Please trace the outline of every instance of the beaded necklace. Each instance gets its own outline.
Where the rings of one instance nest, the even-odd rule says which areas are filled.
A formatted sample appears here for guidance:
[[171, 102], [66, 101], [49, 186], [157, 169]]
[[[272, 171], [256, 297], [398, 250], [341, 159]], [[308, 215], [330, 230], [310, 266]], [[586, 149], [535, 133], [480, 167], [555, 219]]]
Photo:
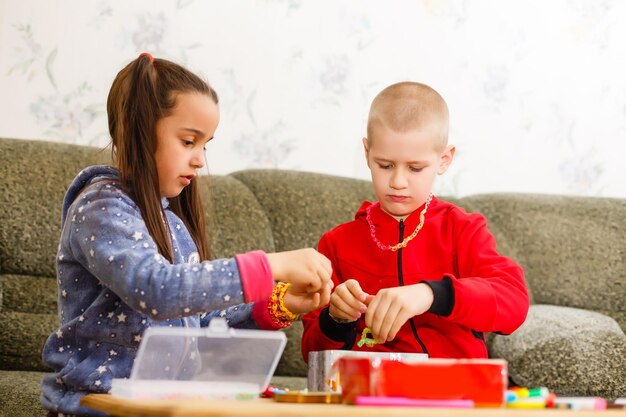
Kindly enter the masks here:
[[416, 228], [411, 235], [407, 236], [403, 241], [397, 244], [393, 245], [384, 245], [377, 239], [375, 231], [375, 227], [371, 220], [371, 210], [375, 207], [380, 206], [380, 201], [368, 207], [366, 213], [366, 218], [369, 228], [371, 237], [378, 247], [382, 250], [390, 250], [394, 252], [402, 248], [405, 248], [412, 239], [415, 238], [424, 225], [425, 217], [428, 207], [434, 195], [430, 193], [427, 199], [424, 207], [420, 214], [420, 221]]

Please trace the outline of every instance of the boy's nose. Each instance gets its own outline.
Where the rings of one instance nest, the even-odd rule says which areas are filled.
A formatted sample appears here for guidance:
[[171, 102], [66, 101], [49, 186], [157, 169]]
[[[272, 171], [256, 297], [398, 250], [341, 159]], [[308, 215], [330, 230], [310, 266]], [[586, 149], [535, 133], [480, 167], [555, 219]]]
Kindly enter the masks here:
[[402, 170], [395, 170], [392, 174], [391, 178], [390, 179], [390, 187], [394, 189], [402, 189], [407, 187], [407, 181], [406, 176], [400, 171]]

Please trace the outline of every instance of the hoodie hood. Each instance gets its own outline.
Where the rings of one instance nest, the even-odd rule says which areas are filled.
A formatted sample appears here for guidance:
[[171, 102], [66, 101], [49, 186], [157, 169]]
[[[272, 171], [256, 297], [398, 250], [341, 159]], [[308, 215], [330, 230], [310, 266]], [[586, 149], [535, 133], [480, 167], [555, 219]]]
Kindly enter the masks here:
[[69, 208], [76, 198], [84, 188], [96, 179], [106, 179], [119, 180], [119, 171], [115, 168], [111, 166], [97, 165], [99, 166], [91, 166], [84, 169], [78, 174], [72, 182], [67, 191], [64, 198], [61, 223], [64, 224]]
[[360, 207], [357, 211], [355, 215], [355, 220], [359, 219], [366, 222], [367, 208], [375, 204], [369, 201], [363, 201], [362, 205]]

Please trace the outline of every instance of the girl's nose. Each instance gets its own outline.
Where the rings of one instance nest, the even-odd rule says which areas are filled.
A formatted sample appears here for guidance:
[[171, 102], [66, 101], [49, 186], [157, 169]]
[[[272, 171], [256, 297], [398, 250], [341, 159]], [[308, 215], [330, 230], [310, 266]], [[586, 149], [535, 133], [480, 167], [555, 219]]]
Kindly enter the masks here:
[[191, 161], [191, 165], [197, 169], [202, 169], [205, 165], [205, 157], [204, 150], [200, 150], [200, 151], [194, 153], [194, 155]]

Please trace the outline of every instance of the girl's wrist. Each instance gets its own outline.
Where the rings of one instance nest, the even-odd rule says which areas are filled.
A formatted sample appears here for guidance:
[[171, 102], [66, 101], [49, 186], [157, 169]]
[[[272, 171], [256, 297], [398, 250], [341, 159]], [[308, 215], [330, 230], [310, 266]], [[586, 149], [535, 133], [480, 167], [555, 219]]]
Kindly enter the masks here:
[[301, 311], [298, 307], [298, 296], [294, 295], [288, 291], [285, 294], [283, 299], [285, 308], [290, 312], [297, 315], [306, 313], [308, 311]]
[[276, 253], [266, 253], [266, 257], [270, 268], [270, 272], [274, 281], [275, 282], [279, 282], [278, 277], [278, 262], [276, 258], [277, 257]]

